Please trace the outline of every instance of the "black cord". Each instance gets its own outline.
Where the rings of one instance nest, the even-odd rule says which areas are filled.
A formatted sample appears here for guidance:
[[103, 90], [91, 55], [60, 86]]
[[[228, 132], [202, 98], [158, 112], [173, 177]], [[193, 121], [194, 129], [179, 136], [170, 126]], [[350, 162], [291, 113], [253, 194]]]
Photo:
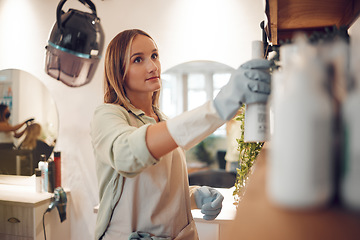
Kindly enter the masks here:
[[44, 239], [46, 240], [46, 236], [45, 223], [44, 219], [45, 215], [48, 211], [49, 210], [46, 210], [43, 215], [43, 225]]

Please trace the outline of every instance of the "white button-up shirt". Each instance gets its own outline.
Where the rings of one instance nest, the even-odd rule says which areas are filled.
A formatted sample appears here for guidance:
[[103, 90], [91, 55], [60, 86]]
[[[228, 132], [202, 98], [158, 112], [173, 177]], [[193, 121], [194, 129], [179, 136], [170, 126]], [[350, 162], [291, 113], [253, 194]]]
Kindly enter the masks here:
[[[103, 236], [103, 240], [120, 239], [127, 239], [131, 233], [136, 231], [145, 232], [158, 237], [169, 237], [173, 239], [198, 239], [195, 225], [191, 213], [190, 193], [184, 150], [178, 148], [157, 160], [150, 154], [145, 141], [146, 130], [149, 125], [156, 123], [154, 119], [145, 115], [143, 111], [133, 108], [128, 111], [119, 105], [109, 104], [103, 104], [96, 109], [91, 128], [91, 133], [95, 156], [99, 186], [100, 203], [95, 233], [96, 240]], [[158, 109], [153, 108], [162, 122], [165, 118]]]

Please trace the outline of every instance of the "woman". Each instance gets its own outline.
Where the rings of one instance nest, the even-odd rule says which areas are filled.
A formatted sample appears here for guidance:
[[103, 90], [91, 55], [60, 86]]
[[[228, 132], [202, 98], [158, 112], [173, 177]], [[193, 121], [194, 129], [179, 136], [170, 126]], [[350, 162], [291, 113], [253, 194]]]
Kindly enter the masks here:
[[47, 160], [50, 156], [52, 152], [54, 147], [49, 145], [43, 141], [39, 139], [39, 137], [41, 133], [41, 125], [37, 123], [32, 123], [34, 124], [29, 125], [26, 130], [26, 135], [23, 142], [21, 143], [19, 148], [22, 149], [32, 150], [33, 152], [33, 172], [38, 166], [38, 164], [41, 159], [41, 155], [46, 155]]
[[[192, 147], [233, 117], [239, 107], [239, 102], [256, 101], [266, 102], [269, 91], [269, 75], [257, 73], [261, 71], [249, 69], [251, 78], [255, 75], [256, 80], [249, 79], [242, 73], [234, 77], [220, 92], [214, 101], [210, 101], [196, 109], [169, 120], [159, 111], [158, 102], [161, 86], [159, 52], [153, 39], [146, 33], [140, 30], [134, 29], [121, 32], [110, 42], [105, 55], [105, 88], [104, 103], [95, 110], [91, 128], [91, 133], [96, 161], [100, 203], [95, 231], [96, 239], [198, 239], [196, 228], [191, 213], [191, 208], [200, 208], [206, 220], [213, 220], [221, 211], [223, 197], [217, 190], [207, 187], [197, 187], [189, 188], [184, 150]], [[250, 82], [256, 82], [257, 90], [251, 91]], [[259, 68], [268, 68], [269, 64], [264, 60]], [[228, 91], [233, 92], [230, 99]], [[258, 89], [266, 89], [260, 93]]]
[[9, 119], [11, 114], [9, 109], [7, 105], [3, 104], [0, 104], [0, 148], [3, 149], [13, 149], [14, 147], [14, 137], [19, 138], [25, 133], [26, 129], [26, 128], [22, 130], [19, 132], [17, 131], [20, 129], [25, 125], [26, 125], [34, 119], [31, 119], [27, 120], [24, 122], [16, 125], [12, 125], [9, 123]]

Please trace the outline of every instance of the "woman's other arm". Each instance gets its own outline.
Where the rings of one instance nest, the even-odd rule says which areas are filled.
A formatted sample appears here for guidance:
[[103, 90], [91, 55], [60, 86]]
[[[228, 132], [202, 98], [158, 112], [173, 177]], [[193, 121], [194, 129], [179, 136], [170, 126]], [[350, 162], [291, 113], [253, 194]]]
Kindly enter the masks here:
[[0, 131], [6, 132], [15, 131], [19, 129], [24, 125], [25, 125], [26, 122], [21, 123], [16, 125], [13, 125], [13, 126], [6, 122], [2, 122], [1, 124], [0, 122]]

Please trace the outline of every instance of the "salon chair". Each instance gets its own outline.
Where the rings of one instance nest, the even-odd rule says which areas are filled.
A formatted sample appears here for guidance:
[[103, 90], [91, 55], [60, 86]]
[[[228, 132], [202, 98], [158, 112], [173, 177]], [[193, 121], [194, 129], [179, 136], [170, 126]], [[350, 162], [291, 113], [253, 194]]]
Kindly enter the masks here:
[[0, 149], [0, 174], [13, 175], [23, 175], [30, 176], [34, 173], [33, 164], [33, 155], [31, 150], [6, 149]]
[[189, 185], [193, 185], [206, 186], [218, 188], [230, 188], [234, 186], [235, 185], [236, 177], [236, 173], [232, 172], [228, 172], [222, 169], [211, 169], [209, 170], [204, 170], [195, 172], [188, 175], [189, 179]]
[[226, 169], [226, 161], [225, 159], [226, 151], [222, 150], [217, 151], [217, 154], [216, 154], [220, 170], [221, 169]]

